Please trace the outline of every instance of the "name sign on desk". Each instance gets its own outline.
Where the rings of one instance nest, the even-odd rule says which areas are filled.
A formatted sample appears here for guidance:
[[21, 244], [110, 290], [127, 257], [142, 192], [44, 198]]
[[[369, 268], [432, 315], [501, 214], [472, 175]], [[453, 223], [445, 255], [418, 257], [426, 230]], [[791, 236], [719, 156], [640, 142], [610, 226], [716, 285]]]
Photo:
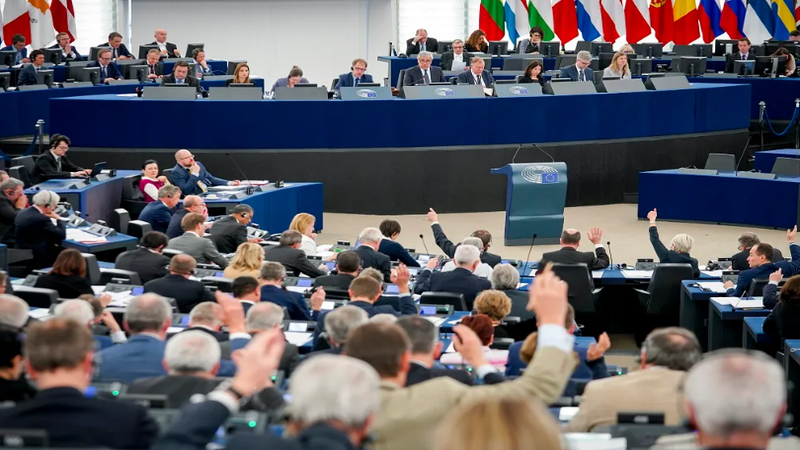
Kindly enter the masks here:
[[718, 171], [713, 169], [708, 169], [686, 168], [681, 168], [677, 170], [681, 174], [705, 175], [710, 175], [714, 176], [718, 175]]
[[147, 99], [166, 100], [196, 100], [197, 96], [196, 88], [186, 85], [185, 87], [163, 86], [153, 86], [145, 88], [143, 92], [143, 98]]
[[313, 87], [309, 86], [307, 87], [296, 87], [292, 88], [286, 87], [275, 87], [273, 98], [277, 100], [328, 100], [328, 91], [322, 87]]
[[484, 98], [485, 96], [482, 86], [476, 85], [425, 85], [421, 86], [404, 86], [403, 89], [406, 99], [436, 99], [459, 98]]
[[532, 84], [496, 84], [494, 87], [494, 92], [496, 97], [521, 97], [542, 96], [542, 88], [537, 82]]
[[237, 101], [258, 101], [263, 100], [264, 93], [261, 87], [241, 86], [243, 87], [215, 87], [210, 90], [209, 97], [210, 100]]
[[343, 100], [385, 100], [393, 98], [390, 87], [383, 86], [379, 87], [344, 87], [340, 88], [340, 98]]

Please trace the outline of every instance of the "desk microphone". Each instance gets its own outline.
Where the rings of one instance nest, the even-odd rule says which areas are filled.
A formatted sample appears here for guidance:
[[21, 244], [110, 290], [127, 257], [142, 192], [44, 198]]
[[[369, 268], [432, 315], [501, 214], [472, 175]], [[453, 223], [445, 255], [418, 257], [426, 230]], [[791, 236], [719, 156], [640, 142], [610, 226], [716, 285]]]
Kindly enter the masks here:
[[742, 161], [744, 157], [744, 156], [747, 152], [751, 139], [749, 136], [748, 139], [745, 145], [741, 155], [739, 159], [735, 168], [735, 172], [737, 172]]
[[520, 144], [514, 154], [511, 163], [514, 164], [517, 156], [521, 149], [526, 145], [530, 145], [545, 154], [551, 161], [551, 162], [555, 162], [554, 158], [535, 143], [531, 143], [529, 144]]
[[535, 243], [535, 239], [536, 239], [538, 235], [535, 233], [533, 233], [531, 242], [528, 253], [526, 259], [525, 263], [526, 267], [529, 262], [530, 255], [532, 251], [532, 249]]
[[427, 254], [430, 255], [430, 253], [428, 249], [424, 240], [424, 236], [425, 235], [421, 234], [419, 236], [422, 241], [422, 242]]
[[236, 162], [228, 152], [224, 154], [232, 161], [234, 165], [240, 173], [245, 181], [248, 183], [248, 187], [246, 191], [247, 195], [251, 195], [254, 191], [255, 189], [254, 187], [243, 171], [238, 165]]
[[610, 261], [609, 268], [612, 269], [614, 268], [613, 261], [613, 255], [611, 249], [611, 242], [609, 241], [608, 240], [606, 244], [608, 248], [608, 250]]

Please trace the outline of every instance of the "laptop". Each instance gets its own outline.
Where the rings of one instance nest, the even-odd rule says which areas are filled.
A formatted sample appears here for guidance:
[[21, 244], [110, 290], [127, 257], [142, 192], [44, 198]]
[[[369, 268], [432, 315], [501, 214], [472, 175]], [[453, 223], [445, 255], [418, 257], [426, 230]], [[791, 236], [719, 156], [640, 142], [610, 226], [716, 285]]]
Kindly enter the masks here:
[[104, 170], [107, 163], [106, 161], [102, 161], [104, 162], [99, 162], [94, 164], [94, 167], [91, 172], [89, 176], [91, 178], [95, 177], [101, 173], [103, 169]]

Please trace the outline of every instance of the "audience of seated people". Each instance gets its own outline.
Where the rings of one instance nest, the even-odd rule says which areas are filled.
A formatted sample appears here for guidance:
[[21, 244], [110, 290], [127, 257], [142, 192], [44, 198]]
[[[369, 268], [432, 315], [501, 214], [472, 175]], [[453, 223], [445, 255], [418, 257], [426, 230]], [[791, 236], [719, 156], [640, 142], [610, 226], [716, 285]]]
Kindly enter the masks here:
[[467, 309], [471, 311], [476, 294], [484, 290], [491, 289], [491, 283], [487, 280], [473, 274], [474, 270], [480, 263], [480, 252], [473, 245], [462, 245], [455, 249], [454, 260], [457, 269], [449, 272], [433, 272], [439, 262], [434, 258], [429, 260], [424, 269], [417, 276], [414, 292], [420, 294], [429, 291], [463, 294]]
[[358, 275], [361, 269], [361, 259], [357, 252], [351, 251], [344, 251], [336, 254], [336, 273], [334, 274], [321, 276], [314, 279], [313, 287], [321, 287], [338, 291], [347, 291], [351, 283]]
[[286, 309], [291, 320], [311, 321], [316, 320], [320, 315], [320, 311], [322, 307], [322, 303], [325, 299], [325, 292], [323, 288], [319, 288], [311, 297], [311, 312], [302, 294], [286, 290], [283, 284], [286, 278], [286, 270], [282, 264], [267, 261], [262, 265], [260, 274], [261, 286], [260, 298], [262, 302], [272, 302]]
[[374, 268], [380, 271], [383, 275], [386, 282], [390, 281], [391, 275], [391, 262], [389, 256], [379, 252], [380, 245], [383, 239], [383, 235], [379, 229], [371, 227], [363, 230], [358, 237], [358, 245], [354, 251], [358, 254], [361, 259], [361, 269]]
[[653, 247], [658, 257], [660, 263], [667, 263], [690, 264], [692, 268], [692, 273], [694, 278], [700, 277], [700, 272], [697, 259], [690, 256], [690, 253], [694, 240], [691, 236], [683, 233], [677, 235], [672, 238], [670, 249], [667, 249], [660, 240], [656, 224], [657, 210], [654, 209], [647, 214], [650, 224], [649, 228], [650, 240]]
[[[493, 271], [493, 267], [483, 262], [480, 262], [473, 272], [477, 276], [489, 279], [491, 276]], [[480, 253], [483, 249], [483, 243], [478, 237], [468, 237], [463, 239], [460, 245], [470, 245], [478, 249]], [[441, 272], [448, 272], [454, 270], [456, 267], [455, 262], [451, 260], [445, 263], [441, 268]]]
[[396, 242], [402, 229], [400, 223], [394, 220], [386, 219], [380, 223], [379, 228], [383, 237], [378, 248], [378, 252], [389, 257], [392, 262], [398, 261], [409, 267], [420, 267], [420, 265], [402, 245]]
[[194, 306], [205, 301], [214, 301], [214, 295], [199, 281], [189, 279], [193, 274], [196, 267], [196, 261], [192, 256], [183, 254], [173, 256], [169, 264], [169, 274], [163, 277], [152, 280], [144, 284], [144, 292], [157, 294], [166, 298], [174, 299], [180, 313], [189, 313]]
[[30, 250], [33, 256], [33, 262], [32, 269], [51, 267], [55, 261], [62, 248], [61, 244], [66, 238], [66, 228], [64, 223], [55, 212], [61, 197], [52, 191], [42, 190], [33, 195], [32, 205], [18, 212], [14, 221], [15, 231], [15, 242], [16, 248]]
[[784, 277], [790, 277], [800, 272], [800, 247], [795, 241], [797, 233], [797, 226], [792, 229], [787, 231], [787, 239], [792, 257], [791, 261], [782, 260], [773, 262], [774, 250], [770, 244], [764, 243], [755, 244], [750, 250], [750, 254], [747, 260], [750, 269], [743, 270], [738, 274], [738, 278], [735, 284], [729, 280], [725, 282], [723, 286], [727, 291], [727, 296], [741, 297], [746, 294], [751, 284], [751, 281], [758, 278], [768, 278], [770, 274], [780, 269]]
[[231, 293], [234, 298], [241, 303], [244, 313], [247, 314], [250, 308], [261, 301], [261, 285], [257, 278], [248, 276], [240, 276], [232, 280], [231, 289]]
[[208, 214], [207, 207], [202, 197], [195, 195], [186, 195], [182, 201], [182, 207], [176, 209], [171, 218], [168, 226], [166, 230], [166, 235], [171, 239], [182, 235], [184, 232], [181, 226], [181, 222], [186, 215], [190, 213], [194, 213], [202, 215], [207, 218]]
[[259, 242], [260, 238], [248, 238], [247, 226], [252, 221], [253, 213], [253, 208], [245, 204], [240, 204], [231, 208], [229, 215], [218, 219], [213, 222], [209, 231], [211, 235], [210, 239], [214, 244], [219, 252], [227, 254], [236, 252], [238, 247], [245, 242]]
[[[738, 248], [739, 252], [735, 254], [731, 257], [731, 270], [746, 270], [750, 268], [748, 260], [750, 255], [750, 249], [761, 242], [757, 235], [751, 232], [743, 232], [738, 239]], [[784, 259], [783, 255], [779, 249], [773, 247], [773, 253], [771, 261], [780, 261]]]
[[265, 248], [264, 260], [276, 262], [282, 264], [293, 276], [297, 276], [302, 273], [310, 277], [315, 278], [327, 274], [328, 268], [323, 264], [316, 266], [308, 260], [307, 256], [300, 248], [303, 236], [300, 232], [293, 230], [286, 230], [280, 237], [278, 246], [272, 246]]

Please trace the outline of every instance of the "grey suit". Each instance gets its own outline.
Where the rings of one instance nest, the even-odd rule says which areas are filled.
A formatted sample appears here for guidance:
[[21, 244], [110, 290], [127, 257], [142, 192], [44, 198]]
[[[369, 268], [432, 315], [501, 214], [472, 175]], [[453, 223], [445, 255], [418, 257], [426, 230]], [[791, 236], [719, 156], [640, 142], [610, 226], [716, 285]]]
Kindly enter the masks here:
[[[403, 86], [424, 85], [422, 71], [419, 66], [415, 66], [406, 70], [403, 81]], [[445, 82], [442, 69], [438, 67], [432, 66], [429, 69], [430, 82]]]
[[186, 254], [191, 255], [199, 263], [215, 263], [222, 268], [228, 267], [228, 260], [220, 254], [211, 240], [203, 238], [191, 232], [187, 232], [180, 236], [172, 239], [168, 243], [167, 248], [181, 251]]

